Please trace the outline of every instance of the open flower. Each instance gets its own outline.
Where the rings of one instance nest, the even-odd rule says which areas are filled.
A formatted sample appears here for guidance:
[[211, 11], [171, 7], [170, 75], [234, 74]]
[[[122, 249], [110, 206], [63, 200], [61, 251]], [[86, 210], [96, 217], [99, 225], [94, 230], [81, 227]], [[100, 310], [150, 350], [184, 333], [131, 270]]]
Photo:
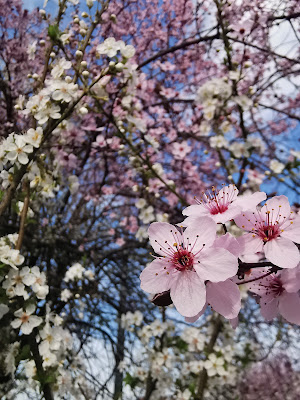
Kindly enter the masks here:
[[159, 293], [170, 290], [170, 296], [179, 313], [187, 317], [192, 317], [199, 313], [202, 309], [206, 302], [206, 292], [205, 281], [218, 282], [224, 281], [236, 274], [238, 266], [237, 258], [227, 250], [220, 248], [213, 248], [211, 247], [216, 237], [216, 224], [211, 218], [203, 218], [199, 219], [200, 223], [192, 224], [186, 228], [184, 232], [179, 232], [176, 227], [167, 223], [162, 223], [156, 222], [151, 224], [148, 231], [150, 242], [156, 253], [161, 255], [147, 266], [140, 276], [142, 289], [150, 293]]
[[266, 194], [263, 192], [258, 192], [248, 195], [243, 195], [238, 197], [238, 189], [232, 184], [223, 188], [218, 193], [214, 187], [212, 187], [212, 193], [204, 193], [201, 199], [195, 198], [197, 205], [192, 205], [183, 210], [183, 215], [189, 217], [183, 222], [186, 226], [196, 218], [204, 216], [208, 216], [218, 223], [224, 223], [236, 217], [241, 211], [253, 209], [257, 204], [266, 199]]
[[31, 314], [33, 314], [35, 310], [35, 306], [31, 304], [31, 305], [27, 306], [25, 312], [22, 308], [15, 312], [14, 315], [18, 318], [11, 322], [11, 326], [15, 329], [21, 327], [22, 333], [26, 335], [30, 334], [34, 328], [38, 326], [42, 323], [43, 319], [40, 317], [33, 315]]
[[273, 263], [283, 268], [293, 268], [297, 266], [300, 261], [299, 251], [293, 242], [300, 243], [300, 217], [291, 212], [289, 202], [286, 196], [276, 196], [266, 202], [264, 206], [259, 210], [255, 212], [245, 212], [235, 218], [235, 223], [241, 228], [249, 232], [238, 239], [242, 247], [242, 254], [251, 254], [264, 251], [266, 257]]
[[254, 293], [260, 296], [261, 313], [266, 320], [271, 320], [279, 314], [280, 314], [290, 323], [300, 324], [300, 298], [298, 292], [300, 289], [300, 267], [281, 271], [279, 274], [271, 274], [259, 279], [260, 276], [264, 276], [268, 272], [268, 268], [261, 268], [255, 271], [251, 274], [251, 278], [259, 278], [255, 281], [249, 283], [249, 290]]

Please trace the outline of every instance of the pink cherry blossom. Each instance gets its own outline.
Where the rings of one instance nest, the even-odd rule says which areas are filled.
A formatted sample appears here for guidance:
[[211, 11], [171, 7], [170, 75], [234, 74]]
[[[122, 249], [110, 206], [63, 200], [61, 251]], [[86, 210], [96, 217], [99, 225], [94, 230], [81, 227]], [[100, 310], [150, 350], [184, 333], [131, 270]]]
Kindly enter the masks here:
[[238, 239], [242, 249], [242, 254], [249, 254], [264, 251], [265, 256], [273, 263], [283, 268], [293, 268], [297, 266], [300, 260], [299, 252], [296, 245], [292, 242], [300, 243], [300, 218], [291, 211], [287, 196], [276, 196], [266, 202], [264, 206], [259, 210], [255, 212], [245, 212], [235, 218], [236, 224], [241, 228], [249, 232]]
[[263, 192], [258, 192], [248, 195], [238, 196], [238, 189], [232, 184], [223, 188], [218, 193], [215, 187], [212, 187], [212, 192], [204, 193], [201, 199], [195, 198], [197, 205], [192, 205], [183, 210], [183, 214], [188, 217], [183, 223], [187, 225], [195, 219], [195, 218], [203, 216], [210, 216], [216, 223], [224, 223], [236, 217], [241, 211], [253, 209], [257, 204], [266, 199], [266, 194]]
[[218, 282], [224, 281], [236, 274], [238, 266], [237, 258], [227, 250], [220, 248], [213, 248], [212, 246], [216, 237], [216, 224], [212, 219], [203, 217], [198, 224], [192, 224], [186, 228], [184, 232], [180, 232], [176, 227], [167, 223], [152, 223], [148, 231], [150, 242], [156, 253], [162, 256], [157, 258], [149, 264], [140, 276], [142, 289], [150, 293], [159, 293], [170, 290], [170, 295], [173, 302], [177, 309], [183, 316], [192, 317], [199, 313], [202, 309], [206, 302], [206, 294], [205, 281]]
[[[299, 266], [293, 269], [284, 270], [277, 274], [271, 274], [264, 277], [253, 282], [249, 283], [249, 290], [254, 293], [260, 296], [261, 313], [265, 319], [270, 320], [277, 316], [278, 313], [282, 315], [288, 322], [298, 324], [300, 323], [300, 299], [298, 291], [300, 290], [300, 268]], [[255, 271], [251, 273], [251, 277], [262, 276], [268, 272], [268, 268], [260, 268], [259, 271]]]

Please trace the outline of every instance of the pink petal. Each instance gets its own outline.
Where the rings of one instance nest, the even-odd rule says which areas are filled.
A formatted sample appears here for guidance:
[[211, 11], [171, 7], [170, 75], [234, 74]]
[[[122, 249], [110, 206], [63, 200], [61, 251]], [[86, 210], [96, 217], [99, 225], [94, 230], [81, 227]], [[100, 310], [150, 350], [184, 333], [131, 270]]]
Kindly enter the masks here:
[[187, 244], [191, 244], [188, 248], [194, 254], [201, 250], [203, 247], [203, 245], [208, 246], [208, 247], [212, 245], [216, 237], [216, 232], [217, 226], [215, 222], [211, 218], [205, 217], [197, 217], [193, 222], [193, 223], [186, 228], [183, 234], [184, 242], [186, 248], [187, 248]]
[[191, 205], [184, 209], [183, 208], [182, 214], [186, 216], [198, 217], [199, 216], [207, 216], [209, 213], [208, 209], [206, 209], [203, 205], [199, 205], [197, 204], [195, 205]]
[[255, 224], [262, 219], [260, 215], [259, 214], [247, 211], [246, 212], [242, 212], [240, 215], [235, 218], [234, 219], [235, 223], [242, 229], [249, 231], [252, 231], [253, 228], [255, 228]]
[[212, 247], [223, 248], [227, 250], [237, 257], [241, 254], [241, 248], [236, 238], [231, 235], [230, 233], [226, 233], [226, 234], [216, 238]]
[[199, 277], [204, 280], [208, 280], [213, 282], [217, 282], [224, 281], [229, 278], [233, 277], [237, 273], [238, 267], [238, 261], [236, 257], [228, 251], [224, 249], [220, 248], [211, 248], [200, 251], [199, 258], [195, 259], [194, 267]]
[[260, 303], [261, 309], [261, 313], [264, 318], [268, 321], [269, 321], [276, 317], [278, 313], [278, 299], [275, 299], [270, 302], [266, 303], [261, 299]]
[[239, 205], [241, 206], [243, 211], [245, 211], [255, 209], [256, 206], [267, 198], [266, 193], [262, 192], [254, 192], [256, 193], [245, 195], [240, 195], [236, 200], [234, 203], [235, 205]]
[[280, 297], [279, 304], [279, 311], [280, 313], [288, 322], [296, 324], [300, 324], [300, 299], [298, 293], [285, 293]]
[[290, 205], [287, 197], [283, 195], [279, 196], [275, 196], [267, 201], [262, 208], [261, 212], [264, 214], [268, 211], [274, 210], [276, 212], [270, 213], [271, 223], [275, 224], [278, 217], [278, 211], [280, 208], [281, 219], [283, 219], [283, 217], [289, 218], [290, 216]]
[[287, 269], [281, 271], [280, 278], [283, 284], [284, 289], [289, 293], [296, 292], [300, 289], [300, 266], [295, 267], [297, 268]]
[[227, 198], [231, 202], [235, 201], [237, 198], [239, 191], [236, 187], [235, 185], [231, 184], [229, 185], [224, 187], [218, 192], [217, 197], [218, 199], [222, 199], [226, 202]]
[[300, 219], [298, 216], [298, 218], [291, 221], [286, 221], [286, 223], [282, 226], [283, 232], [281, 232], [280, 236], [290, 240], [296, 243], [300, 243]]
[[230, 323], [233, 329], [236, 329], [238, 325], [239, 320], [237, 316], [236, 318], [230, 319]]
[[[148, 230], [149, 239], [152, 247], [157, 254], [164, 255], [171, 250], [168, 249], [174, 249], [172, 245], [176, 242], [180, 242], [179, 237], [180, 239], [181, 235], [177, 228], [170, 224], [158, 222], [153, 222], [150, 226]], [[177, 235], [178, 239], [176, 240]]]
[[240, 292], [238, 286], [229, 279], [227, 281], [221, 282], [216, 283], [208, 282], [206, 286], [207, 292], [207, 303], [209, 303], [215, 311], [224, 316], [225, 318], [230, 319], [237, 317], [241, 308], [241, 301]]
[[239, 215], [242, 210], [241, 206], [235, 204], [235, 201], [234, 203], [229, 205], [227, 210], [221, 213], [215, 214], [216, 215], [211, 215], [211, 217], [215, 222], [220, 223], [225, 223], [233, 219], [238, 215]]
[[249, 234], [245, 234], [242, 236], [237, 238], [238, 243], [241, 247], [241, 254], [254, 254], [263, 251], [263, 240], [256, 236], [251, 233], [247, 233]]
[[207, 303], [206, 302], [202, 309], [198, 314], [193, 317], [185, 317], [185, 322], [192, 323], [193, 323], [199, 319], [204, 313], [207, 307]]
[[271, 240], [265, 244], [264, 249], [266, 258], [273, 263], [283, 268], [295, 268], [300, 261], [300, 257], [299, 252], [297, 247], [294, 243], [287, 239], [280, 237], [276, 239]]
[[[176, 279], [176, 275], [181, 273], [174, 269], [169, 268], [168, 262], [160, 259], [156, 259], [149, 264], [142, 272], [140, 276], [141, 282], [141, 288], [149, 293], [158, 293], [163, 292], [169, 290], [171, 286], [172, 280]], [[163, 268], [167, 267], [167, 269]]]
[[205, 304], [206, 300], [206, 290], [204, 282], [199, 278], [195, 272], [191, 271], [181, 272], [179, 277], [178, 275], [176, 280], [172, 282], [170, 294], [172, 300], [176, 308], [179, 313], [186, 317], [192, 317], [199, 313], [202, 309]]

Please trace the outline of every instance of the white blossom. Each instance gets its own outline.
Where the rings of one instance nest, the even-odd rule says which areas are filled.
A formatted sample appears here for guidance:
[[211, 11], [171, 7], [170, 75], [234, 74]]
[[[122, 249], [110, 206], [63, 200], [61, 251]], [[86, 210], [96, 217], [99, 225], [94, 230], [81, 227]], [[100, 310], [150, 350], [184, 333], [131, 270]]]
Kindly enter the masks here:
[[11, 322], [11, 326], [15, 329], [21, 327], [22, 333], [26, 335], [30, 334], [34, 328], [38, 326], [43, 322], [42, 318], [34, 315], [31, 314], [33, 314], [35, 310], [35, 306], [31, 304], [31, 305], [27, 306], [25, 310], [25, 312], [22, 308], [15, 312], [14, 315], [18, 318]]
[[270, 164], [270, 168], [274, 173], [279, 174], [284, 170], [285, 166], [284, 164], [276, 160], [271, 160]]

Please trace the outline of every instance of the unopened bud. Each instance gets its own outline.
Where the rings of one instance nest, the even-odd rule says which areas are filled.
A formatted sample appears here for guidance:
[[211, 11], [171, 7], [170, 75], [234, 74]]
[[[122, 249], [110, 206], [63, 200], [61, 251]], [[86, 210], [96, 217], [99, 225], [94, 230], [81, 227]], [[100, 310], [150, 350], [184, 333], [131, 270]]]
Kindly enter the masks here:
[[86, 70], [82, 72], [83, 77], [86, 78], [89, 76], [89, 71]]
[[46, 43], [45, 40], [44, 41], [43, 39], [39, 41], [39, 43], [41, 46], [45, 46]]
[[118, 72], [121, 72], [124, 68], [124, 64], [119, 62], [119, 63], [116, 64], [115, 67]]
[[109, 63], [109, 67], [112, 68], [114, 68], [116, 63], [114, 61], [110, 61]]
[[75, 17], [73, 21], [75, 22], [73, 23], [79, 24], [79, 22], [80, 22], [78, 17], [76, 19]]
[[55, 58], [56, 54], [55, 52], [51, 52], [50, 55], [50, 57]]
[[33, 79], [38, 80], [39, 79], [39, 75], [36, 73], [35, 72], [32, 76]]
[[71, 83], [72, 81], [72, 77], [71, 76], [67, 76], [66, 75], [65, 80], [67, 83]]
[[83, 35], [83, 37], [86, 36], [87, 31], [84, 29], [80, 29], [80, 31], [79, 31], [82, 37]]
[[82, 61], [81, 62], [81, 66], [84, 68], [88, 67], [87, 66], [87, 62], [84, 60]]
[[221, 163], [220, 162], [216, 162], [215, 165], [218, 169], [221, 165]]
[[80, 50], [76, 50], [75, 55], [77, 58], [81, 58], [83, 56], [83, 52]]
[[46, 13], [44, 9], [40, 9], [39, 12], [39, 14], [42, 15], [40, 16], [44, 18], [46, 15]]
[[86, 115], [88, 113], [88, 109], [86, 107], [82, 106], [83, 107], [80, 107], [79, 111], [81, 115]]
[[88, 17], [88, 13], [86, 12], [82, 12], [81, 16], [84, 18], [87, 18]]
[[115, 23], [117, 22], [117, 18], [115, 14], [111, 14], [110, 16], [110, 20]]

